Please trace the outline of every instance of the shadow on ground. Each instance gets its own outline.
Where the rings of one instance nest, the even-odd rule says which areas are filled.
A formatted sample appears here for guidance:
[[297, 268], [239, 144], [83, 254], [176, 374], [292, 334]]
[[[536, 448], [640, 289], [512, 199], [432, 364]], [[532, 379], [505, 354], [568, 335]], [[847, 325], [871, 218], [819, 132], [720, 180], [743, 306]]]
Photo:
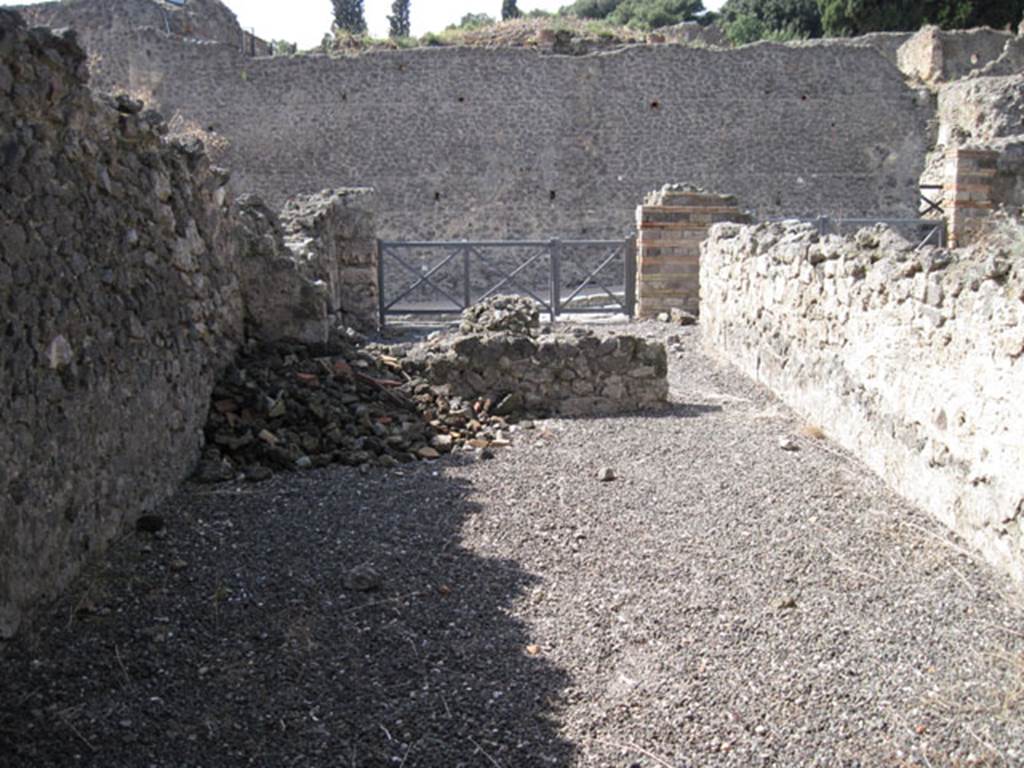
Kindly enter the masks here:
[[511, 561], [483, 558], [462, 548], [459, 534], [467, 517], [481, 513], [466, 487], [436, 466], [420, 465], [387, 473], [335, 469], [277, 478], [263, 485], [187, 489], [165, 507], [166, 535], [132, 534], [114, 548], [103, 565], [88, 573], [23, 637], [0, 652], [0, 762], [5, 766], [88, 765], [117, 766], [481, 766], [567, 765], [575, 748], [558, 736], [553, 718], [568, 676], [541, 657], [510, 608], [534, 579]]

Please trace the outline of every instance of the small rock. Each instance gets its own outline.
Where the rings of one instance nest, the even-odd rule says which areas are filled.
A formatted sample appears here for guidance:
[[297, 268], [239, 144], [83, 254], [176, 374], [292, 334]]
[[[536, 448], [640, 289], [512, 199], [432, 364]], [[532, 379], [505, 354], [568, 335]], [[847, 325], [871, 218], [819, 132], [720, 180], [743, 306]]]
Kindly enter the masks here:
[[375, 591], [381, 589], [383, 582], [383, 578], [370, 564], [364, 564], [355, 567], [349, 571], [345, 578], [345, 587], [350, 590], [364, 592]]
[[697, 322], [697, 317], [694, 315], [684, 310], [677, 308], [672, 308], [670, 311], [670, 317], [672, 322], [678, 325], [683, 326], [695, 325]]
[[500, 400], [493, 410], [493, 413], [498, 416], [507, 416], [521, 410], [524, 404], [522, 395], [516, 391], [507, 395]]
[[193, 476], [194, 480], [200, 483], [212, 484], [222, 482], [234, 480], [234, 473], [232, 469], [223, 462], [217, 460], [203, 459], [198, 465]]
[[668, 312], [664, 312], [657, 314], [656, 319], [660, 323], [666, 323], [670, 322], [670, 316]]
[[774, 606], [775, 610], [789, 610], [794, 609], [798, 606], [795, 598], [789, 595], [785, 595], [775, 601]]
[[261, 465], [253, 465], [245, 469], [245, 476], [248, 481], [253, 482], [261, 482], [269, 479], [273, 476], [273, 472], [268, 468]]
[[136, 524], [136, 530], [140, 532], [155, 533], [163, 530], [165, 523], [164, 519], [161, 515], [153, 514], [144, 514], [137, 519]]
[[428, 446], [424, 446], [417, 451], [417, 454], [420, 458], [429, 460], [438, 459], [440, 456], [439, 452], [435, 449]]
[[180, 572], [185, 570], [189, 567], [187, 561], [180, 559], [176, 559], [171, 562], [169, 567], [172, 572]]
[[781, 449], [787, 451], [799, 451], [799, 446], [796, 440], [791, 436], [783, 436], [778, 439], [778, 444]]
[[446, 452], [451, 450], [453, 446], [454, 440], [452, 436], [448, 434], [436, 434], [431, 440], [431, 446], [438, 451]]
[[602, 482], [609, 482], [616, 479], [616, 475], [614, 471], [611, 467], [602, 467], [597, 474], [597, 479]]
[[489, 447], [486, 447], [477, 449], [475, 455], [477, 459], [482, 460], [490, 460], [496, 457], [494, 453]]
[[313, 465], [312, 459], [308, 456], [304, 455], [295, 460], [295, 464], [296, 468], [301, 469], [310, 469]]

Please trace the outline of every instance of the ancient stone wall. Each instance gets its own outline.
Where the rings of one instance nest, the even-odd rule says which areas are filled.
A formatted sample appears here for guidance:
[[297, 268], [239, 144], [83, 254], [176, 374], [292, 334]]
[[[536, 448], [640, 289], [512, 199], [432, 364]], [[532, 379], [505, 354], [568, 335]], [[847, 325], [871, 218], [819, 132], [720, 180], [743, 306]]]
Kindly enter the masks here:
[[253, 55], [270, 55], [269, 44], [242, 30], [234, 13], [219, 0], [190, 0], [182, 5], [159, 0], [62, 0], [16, 7], [28, 25], [55, 28], [74, 27], [87, 50], [98, 54], [136, 28], [149, 28], [179, 37], [223, 43]]
[[[963, 79], [942, 85], [938, 91], [938, 114], [939, 128], [936, 147], [928, 163], [934, 179], [939, 177], [938, 170], [944, 166], [947, 155], [961, 148], [989, 150], [997, 154], [995, 173], [991, 188], [991, 201], [995, 207], [1003, 206], [1019, 209], [1024, 205], [1024, 74], [1018, 65], [1014, 74], [1002, 74], [1002, 69], [990, 67]], [[1023, 49], [1016, 40], [1007, 45], [1001, 63], [1017, 56], [1024, 62]]]
[[44, 30], [27, 31], [14, 13], [0, 9], [0, 344], [0, 631], [2, 637], [15, 631], [27, 604], [62, 587], [90, 553], [99, 550], [133, 517], [157, 504], [178, 485], [198, 455], [209, 396], [218, 368], [228, 360], [241, 334], [241, 298], [233, 267], [233, 238], [227, 215], [226, 175], [212, 168], [198, 145], [164, 143], [160, 121], [131, 101], [96, 101], [85, 86], [85, 56], [70, 37], [56, 38]]
[[[597, 336], [592, 330], [576, 329], [574, 333], [534, 332], [523, 326], [522, 315], [514, 305], [523, 301], [512, 297], [494, 297], [483, 309], [489, 320], [481, 326], [463, 321], [459, 334], [445, 335], [414, 348], [403, 362], [406, 368], [453, 396], [470, 400], [481, 398], [490, 404], [487, 409], [499, 415], [554, 414], [569, 416], [610, 415], [663, 407], [668, 396], [667, 359], [664, 345], [628, 335]], [[514, 306], [508, 313], [498, 308], [509, 302]], [[532, 321], [537, 322], [537, 308], [532, 309]]]
[[326, 190], [311, 196], [298, 196], [288, 201], [280, 213], [285, 235], [285, 245], [291, 252], [292, 259], [302, 266], [309, 276], [325, 286], [328, 299], [327, 311], [332, 323], [367, 330], [376, 328], [378, 320], [377, 232], [372, 211], [370, 190], [350, 189], [346, 190]]
[[317, 56], [246, 58], [231, 46], [196, 43], [142, 28], [96, 52], [103, 63], [96, 80], [105, 87], [128, 87], [169, 116], [183, 115], [226, 144], [224, 158], [238, 190], [258, 193], [273, 206], [294, 195], [331, 187], [372, 186], [377, 194], [379, 231], [387, 238], [483, 237], [619, 237], [632, 229], [635, 202], [668, 180], [685, 179], [709, 189], [728, 189], [761, 214], [910, 215], [916, 207], [916, 185], [925, 158], [930, 99], [907, 86], [900, 72], [870, 46], [824, 42], [792, 46], [760, 44], [732, 50], [669, 45], [637, 46], [585, 56], [562, 56], [521, 49], [446, 48], [372, 52], [346, 59]]
[[916, 33], [899, 48], [897, 54], [898, 65], [905, 74], [929, 83], [956, 80], [999, 59], [1009, 41], [1015, 40], [1014, 33], [984, 28], [945, 31], [936, 26], [926, 26]]
[[1019, 393], [1024, 392], [1024, 228], [1007, 224], [970, 249], [953, 252], [931, 249], [919, 251], [885, 230], [863, 230], [854, 238], [821, 237], [808, 225], [778, 224], [749, 227], [722, 223], [713, 227], [701, 257], [701, 316], [706, 348], [770, 387], [797, 412], [855, 454], [904, 496], [921, 505], [1018, 580], [1024, 577], [1024, 409]]
[[365, 331], [375, 329], [378, 323], [377, 254], [373, 216], [367, 207], [369, 195], [366, 190], [325, 190], [315, 195], [293, 197], [279, 214], [272, 212], [257, 196], [245, 195], [237, 203], [240, 242], [238, 269], [244, 298], [247, 336], [264, 342], [291, 339], [307, 343], [325, 343], [343, 326]]

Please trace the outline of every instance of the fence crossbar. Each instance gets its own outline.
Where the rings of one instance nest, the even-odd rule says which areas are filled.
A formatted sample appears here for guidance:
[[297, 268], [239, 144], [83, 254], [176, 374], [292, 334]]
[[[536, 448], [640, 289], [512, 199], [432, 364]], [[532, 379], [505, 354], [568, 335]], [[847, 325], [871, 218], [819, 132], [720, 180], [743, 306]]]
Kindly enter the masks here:
[[[514, 278], [521, 272], [536, 261], [539, 258], [547, 254], [542, 252], [531, 255], [529, 259], [507, 275], [498, 270], [499, 274], [503, 275], [503, 279], [499, 282], [490, 288], [479, 297], [481, 301], [486, 299], [493, 295], [507, 283], [511, 284], [514, 287], [519, 287]], [[485, 261], [484, 257], [480, 254], [481, 262]]]
[[[488, 261], [479, 250], [472, 248], [467, 249], [477, 256], [485, 273], [489, 273], [492, 278], [496, 274], [504, 279], [486, 293], [482, 298], [488, 296], [492, 291], [496, 290], [506, 283], [530, 296], [542, 306], [548, 310], [550, 314], [554, 314], [551, 303], [542, 299], [531, 290], [522, 286]], [[518, 269], [512, 273], [517, 274], [522, 269]]]
[[587, 286], [593, 284], [600, 288], [621, 308], [626, 309], [624, 302], [619, 300], [603, 283], [595, 279], [597, 274], [601, 272], [612, 260], [622, 255], [619, 247], [609, 252], [604, 261], [586, 277], [568, 297], [561, 302], [560, 310], [568, 305]]
[[[462, 303], [450, 295], [446, 290], [429, 279], [433, 275], [457, 257], [460, 252], [459, 248], [450, 252], [443, 260], [424, 274], [404, 292], [389, 303], [385, 304], [385, 311], [392, 308], [403, 299], [408, 296], [421, 285], [425, 284], [447, 297], [457, 308], [464, 309]], [[394, 250], [382, 247], [380, 258], [384, 259], [385, 254], [389, 255], [405, 269], [415, 276], [419, 276], [419, 272], [413, 267], [406, 263]], [[383, 285], [378, 289], [383, 291]]]

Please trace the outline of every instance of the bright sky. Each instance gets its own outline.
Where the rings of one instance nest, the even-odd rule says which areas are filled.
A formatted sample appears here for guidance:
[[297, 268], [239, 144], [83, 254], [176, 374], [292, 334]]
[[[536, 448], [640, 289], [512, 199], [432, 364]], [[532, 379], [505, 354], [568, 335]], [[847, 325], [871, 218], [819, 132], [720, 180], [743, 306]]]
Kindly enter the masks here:
[[[255, 29], [257, 35], [265, 40], [280, 39], [298, 43], [300, 48], [310, 48], [319, 44], [324, 34], [331, 28], [332, 6], [330, 0], [223, 0], [237, 15], [242, 26], [247, 29]], [[466, 13], [485, 13], [500, 19], [501, 0], [411, 0], [411, 18], [412, 34], [417, 37], [429, 31], [439, 31], [453, 23], [457, 23]], [[391, 0], [364, 0], [365, 15], [372, 35], [386, 37], [388, 30], [387, 16], [391, 8]], [[524, 12], [538, 8], [553, 11], [573, 0], [519, 0], [518, 7]], [[725, 0], [704, 0], [705, 8], [718, 9]], [[42, 1], [38, 0], [20, 0], [21, 3]], [[0, 5], [14, 4], [5, 0]]]

